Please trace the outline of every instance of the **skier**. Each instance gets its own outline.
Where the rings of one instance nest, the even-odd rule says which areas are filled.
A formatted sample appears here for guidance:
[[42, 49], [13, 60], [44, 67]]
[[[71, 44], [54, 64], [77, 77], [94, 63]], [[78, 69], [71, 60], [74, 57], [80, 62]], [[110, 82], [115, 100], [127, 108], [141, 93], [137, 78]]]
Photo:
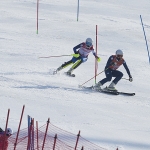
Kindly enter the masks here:
[[129, 81], [132, 82], [133, 80], [132, 76], [131, 75], [128, 67], [124, 59], [123, 58], [123, 51], [119, 49], [116, 51], [116, 55], [114, 55], [110, 56], [105, 67], [105, 72], [106, 78], [103, 79], [96, 84], [93, 88], [97, 90], [101, 90], [101, 86], [107, 82], [112, 80], [112, 77], [116, 77], [115, 78], [107, 88], [109, 90], [113, 90], [116, 91], [114, 90], [118, 91], [115, 88], [115, 86], [118, 82], [123, 76], [123, 73], [117, 70], [123, 63], [123, 65], [129, 77]]
[[71, 55], [73, 56], [72, 59], [67, 62], [66, 62], [63, 64], [58, 68], [57, 67], [56, 73], [67, 67], [72, 64], [74, 65], [67, 71], [67, 75], [74, 76], [76, 75], [72, 74], [73, 70], [77, 68], [78, 66], [84, 62], [86, 62], [88, 58], [89, 53], [92, 52], [95, 57], [99, 63], [100, 59], [96, 54], [94, 51], [93, 42], [91, 38], [87, 38], [85, 42], [79, 44], [73, 48], [74, 54]]
[[[2, 130], [0, 127], [0, 150], [7, 150], [8, 147], [8, 138], [13, 134], [13, 132], [11, 128], [7, 128], [7, 130], [6, 130], [6, 136], [5, 136], [5, 131]], [[6, 140], [4, 141], [4, 140]], [[4, 136], [5, 136], [5, 137]], [[4, 147], [3, 147], [4, 146]], [[4, 149], [3, 149], [4, 148]]]

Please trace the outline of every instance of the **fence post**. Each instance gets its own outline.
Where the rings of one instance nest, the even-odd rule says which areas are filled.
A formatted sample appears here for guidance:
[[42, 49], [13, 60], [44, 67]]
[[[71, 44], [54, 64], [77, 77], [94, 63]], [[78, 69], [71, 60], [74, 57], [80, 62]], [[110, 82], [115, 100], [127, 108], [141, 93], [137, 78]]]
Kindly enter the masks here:
[[5, 150], [5, 140], [6, 132], [8, 124], [9, 115], [10, 111], [10, 109], [8, 109], [7, 117], [5, 129], [4, 135], [3, 144], [2, 150]]
[[55, 134], [54, 141], [53, 150], [55, 150], [56, 141], [57, 137], [57, 134]]
[[44, 146], [46, 138], [48, 128], [49, 124], [50, 120], [49, 122], [50, 119], [48, 118], [46, 129], [44, 139], [43, 141], [42, 150], [44, 150]]
[[77, 142], [76, 140], [75, 150], [76, 150], [79, 139], [80, 133], [80, 129], [79, 132], [77, 136]]
[[28, 139], [27, 150], [31, 150], [31, 145], [30, 147], [31, 143], [31, 134], [33, 121], [31, 118], [31, 122], [28, 130]]
[[36, 124], [37, 136], [37, 150], [39, 150], [38, 137], [38, 122], [36, 120]]
[[22, 113], [21, 116], [19, 125], [17, 134], [15, 143], [14, 144], [14, 150], [16, 149], [17, 142], [19, 134], [21, 124], [24, 111], [25, 105], [23, 105]]
[[34, 117], [32, 120], [32, 141], [31, 150], [34, 150]]

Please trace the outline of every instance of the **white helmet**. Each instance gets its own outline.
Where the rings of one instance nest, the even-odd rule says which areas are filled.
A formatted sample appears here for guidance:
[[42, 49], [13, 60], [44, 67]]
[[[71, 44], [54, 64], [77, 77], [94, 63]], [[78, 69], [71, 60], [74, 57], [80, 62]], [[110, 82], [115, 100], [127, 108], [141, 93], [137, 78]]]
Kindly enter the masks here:
[[123, 51], [119, 49], [116, 51], [116, 55], [122, 55], [123, 57]]
[[7, 128], [6, 133], [8, 135], [12, 135], [13, 134], [13, 130], [11, 128]]
[[89, 48], [93, 45], [93, 40], [91, 38], [87, 38], [85, 44], [86, 42], [86, 47]]

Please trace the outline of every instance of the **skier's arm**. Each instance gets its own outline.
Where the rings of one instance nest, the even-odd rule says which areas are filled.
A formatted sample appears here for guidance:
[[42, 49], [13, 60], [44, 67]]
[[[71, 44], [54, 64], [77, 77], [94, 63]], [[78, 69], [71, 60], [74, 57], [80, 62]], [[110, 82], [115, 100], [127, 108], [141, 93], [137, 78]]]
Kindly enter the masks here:
[[131, 77], [130, 71], [125, 61], [124, 61], [123, 65], [126, 70], [126, 71], [129, 76], [129, 81], [132, 82], [133, 80], [132, 75]]
[[112, 62], [113, 57], [111, 56], [110, 56], [106, 64], [106, 67], [104, 68], [108, 68], [113, 65]]
[[83, 44], [81, 43], [77, 45], [73, 48], [74, 53], [77, 54], [79, 53], [78, 50], [81, 46]]
[[99, 59], [101, 58], [97, 56], [93, 48], [92, 52], [95, 57], [99, 63], [101, 59]]

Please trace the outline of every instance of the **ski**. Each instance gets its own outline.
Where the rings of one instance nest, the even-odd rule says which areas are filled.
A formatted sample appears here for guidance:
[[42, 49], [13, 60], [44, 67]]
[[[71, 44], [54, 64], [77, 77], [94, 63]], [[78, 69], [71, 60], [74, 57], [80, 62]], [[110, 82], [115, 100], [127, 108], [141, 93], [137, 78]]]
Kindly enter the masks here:
[[113, 90], [110, 90], [106, 87], [102, 89], [102, 93], [104, 91], [109, 92], [113, 92], [114, 95], [121, 95], [134, 96], [136, 94], [134, 93], [122, 92], [115, 90], [117, 91]]
[[134, 93], [123, 92], [117, 91], [107, 90], [106, 88], [99, 90], [94, 90], [93, 86], [88, 87], [79, 85], [79, 88], [90, 90], [96, 91], [102, 93], [110, 94], [115, 95], [122, 95], [133, 96], [136, 94]]
[[88, 89], [93, 90], [93, 86], [88, 87], [86, 86], [79, 85], [79, 88], [86, 89]]
[[123, 95], [134, 96], [135, 94], [136, 93], [131, 93], [123, 92], [119, 92], [119, 94]]
[[100, 90], [99, 91], [99, 92], [104, 93], [115, 95], [119, 95], [119, 92], [117, 91], [107, 91], [102, 89]]
[[99, 90], [95, 90], [93, 87], [93, 86], [88, 87], [79, 85], [79, 88], [90, 90], [91, 90], [102, 93], [110, 94], [114, 95], [118, 95], [120, 94], [116, 91], [108, 91], [103, 89]]

